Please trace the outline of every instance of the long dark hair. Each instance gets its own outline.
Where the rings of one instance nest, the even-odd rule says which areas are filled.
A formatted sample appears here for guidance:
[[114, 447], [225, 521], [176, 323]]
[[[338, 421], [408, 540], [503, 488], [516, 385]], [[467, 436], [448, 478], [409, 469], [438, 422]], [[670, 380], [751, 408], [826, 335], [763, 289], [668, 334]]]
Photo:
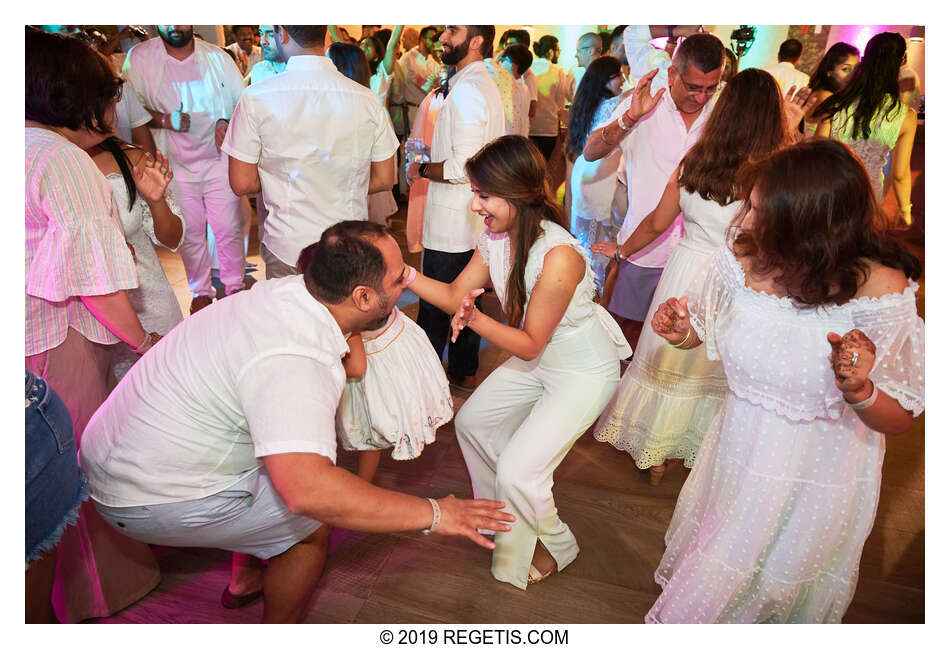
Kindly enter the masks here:
[[351, 43], [335, 42], [327, 50], [326, 55], [343, 75], [368, 88], [370, 75], [369, 66], [365, 55], [360, 47]]
[[[757, 201], [752, 224], [738, 232], [733, 245], [737, 257], [749, 257], [752, 274], [766, 275], [779, 271], [772, 280], [787, 290], [789, 295], [805, 305], [843, 304], [853, 298], [859, 288], [867, 279], [870, 260], [901, 270], [910, 278], [919, 278], [922, 269], [919, 261], [903, 249], [887, 232], [865, 167], [847, 146], [834, 139], [806, 140], [792, 147], [782, 149], [742, 170], [741, 183], [749, 207], [751, 191], [755, 188]], [[738, 228], [746, 209], [737, 218], [734, 227]]]
[[490, 142], [466, 162], [466, 172], [471, 182], [484, 192], [498, 196], [508, 201], [515, 210], [518, 226], [514, 237], [515, 255], [506, 290], [505, 312], [511, 326], [519, 326], [523, 317], [527, 295], [525, 281], [525, 269], [530, 249], [542, 232], [541, 220], [552, 221], [567, 229], [563, 211], [554, 199], [546, 178], [546, 160], [530, 139], [519, 135], [507, 135]]
[[849, 85], [831, 96], [818, 106], [813, 115], [817, 117], [832, 116], [842, 110], [852, 109], [854, 115], [852, 134], [853, 139], [867, 139], [871, 136], [872, 120], [882, 109], [886, 118], [900, 109], [898, 75], [907, 46], [902, 35], [892, 32], [883, 32], [870, 39], [861, 60]]
[[101, 147], [112, 154], [119, 168], [127, 189], [129, 200], [129, 209], [131, 209], [136, 199], [137, 193], [135, 184], [131, 169], [132, 165], [127, 156], [125, 149], [134, 147], [113, 136], [108, 138], [99, 144]]
[[616, 58], [609, 56], [603, 56], [592, 62], [584, 74], [576, 90], [570, 112], [568, 132], [564, 147], [565, 153], [571, 161], [575, 160], [582, 152], [596, 112], [602, 101], [614, 96], [605, 86], [611, 79], [621, 74], [620, 62]]
[[378, 66], [382, 61], [384, 57], [386, 48], [382, 44], [379, 38], [373, 35], [360, 39], [360, 44], [364, 41], [369, 41], [375, 51], [376, 58], [372, 60], [367, 59], [370, 72], [370, 76], [376, 73]]
[[739, 73], [726, 85], [712, 111], [701, 138], [686, 155], [683, 161], [679, 184], [690, 192], [698, 193], [704, 200], [713, 200], [723, 206], [737, 199], [739, 193], [736, 178], [740, 166], [750, 159], [761, 158], [782, 146], [789, 139], [781, 92], [772, 75], [760, 69], [750, 68]]
[[811, 75], [808, 86], [813, 90], [825, 90], [832, 93], [838, 92], [842, 88], [837, 88], [831, 78], [831, 73], [836, 66], [842, 63], [850, 56], [859, 56], [859, 50], [850, 44], [843, 42], [837, 42], [827, 51]]
[[106, 59], [88, 43], [76, 38], [43, 32], [27, 25], [25, 39], [25, 118], [50, 126], [58, 126], [76, 130], [82, 128], [101, 134], [110, 133], [112, 125], [106, 122], [106, 114], [119, 95], [123, 82]]

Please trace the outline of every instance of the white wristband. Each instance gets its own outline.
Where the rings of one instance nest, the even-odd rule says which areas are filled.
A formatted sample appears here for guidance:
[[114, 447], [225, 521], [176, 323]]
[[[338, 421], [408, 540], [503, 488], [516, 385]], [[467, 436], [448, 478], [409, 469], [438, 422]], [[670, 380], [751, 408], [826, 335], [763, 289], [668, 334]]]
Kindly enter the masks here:
[[878, 386], [872, 382], [872, 387], [873, 387], [871, 395], [866, 399], [860, 402], [852, 403], [845, 401], [853, 410], [861, 410], [866, 409], [874, 405], [878, 396]]
[[422, 531], [425, 534], [429, 534], [437, 529], [441, 520], [441, 511], [437, 501], [431, 498], [427, 498], [432, 508], [433, 516], [431, 524], [429, 528]]

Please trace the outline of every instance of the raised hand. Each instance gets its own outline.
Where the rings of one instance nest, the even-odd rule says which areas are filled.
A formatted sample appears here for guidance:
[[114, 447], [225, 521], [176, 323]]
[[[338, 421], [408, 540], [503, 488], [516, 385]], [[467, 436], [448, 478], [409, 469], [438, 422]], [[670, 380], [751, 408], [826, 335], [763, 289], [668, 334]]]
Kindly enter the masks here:
[[601, 241], [592, 244], [590, 249], [592, 253], [600, 254], [609, 257], [613, 257], [619, 245], [615, 242], [609, 241]]
[[142, 155], [132, 169], [132, 174], [138, 193], [149, 203], [156, 203], [164, 199], [165, 191], [173, 176], [167, 159], [159, 150], [154, 158], [149, 152]]
[[452, 334], [451, 341], [455, 342], [460, 332], [474, 320], [476, 310], [475, 301], [478, 296], [484, 293], [484, 289], [480, 288], [471, 291], [462, 299], [456, 312], [451, 321]]
[[512, 522], [516, 520], [514, 516], [500, 510], [507, 506], [503, 502], [483, 499], [471, 500], [460, 500], [451, 495], [438, 500], [441, 513], [441, 520], [434, 532], [439, 534], [465, 536], [480, 546], [494, 550], [495, 544], [476, 531], [480, 529], [488, 529], [498, 531], [510, 531], [510, 526], [501, 521]]
[[[869, 377], [876, 355], [876, 345], [859, 329], [854, 329], [841, 336], [835, 333], [827, 333], [827, 339], [832, 348], [828, 358], [835, 376], [836, 387], [844, 393], [867, 397]], [[851, 401], [862, 400], [858, 398]]]
[[690, 316], [687, 304], [687, 296], [679, 298], [670, 298], [659, 306], [651, 321], [652, 328], [657, 334], [673, 344], [678, 344], [684, 341], [690, 330]]
[[653, 110], [666, 90], [666, 88], [661, 88], [655, 95], [651, 95], [651, 82], [658, 72], [658, 68], [649, 72], [639, 79], [631, 96], [631, 103], [625, 114], [625, 119], [631, 122], [635, 122], [648, 113]]
[[799, 89], [793, 85], [788, 90], [785, 96], [784, 103], [787, 125], [789, 129], [790, 133], [797, 133], [797, 128], [799, 123], [803, 118], [817, 103], [818, 97], [812, 95], [812, 90], [806, 86]]

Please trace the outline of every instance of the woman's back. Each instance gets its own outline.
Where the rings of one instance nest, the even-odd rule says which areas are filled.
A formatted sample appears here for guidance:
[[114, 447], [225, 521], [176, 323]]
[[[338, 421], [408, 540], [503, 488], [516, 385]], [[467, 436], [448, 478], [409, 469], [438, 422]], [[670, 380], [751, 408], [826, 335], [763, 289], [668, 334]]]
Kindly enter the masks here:
[[897, 142], [907, 111], [907, 106], [899, 102], [897, 108], [893, 110], [890, 98], [887, 98], [872, 117], [870, 136], [866, 139], [854, 137], [854, 105], [834, 114], [831, 119], [831, 137], [849, 145], [861, 160], [867, 170], [879, 200], [882, 196], [884, 179], [883, 170], [889, 154]]
[[742, 205], [742, 201], [733, 201], [724, 206], [715, 201], [703, 199], [698, 193], [690, 192], [681, 186], [680, 191], [680, 205], [684, 219], [685, 236], [679, 244], [702, 249], [711, 252], [725, 242], [726, 233], [730, 224]]

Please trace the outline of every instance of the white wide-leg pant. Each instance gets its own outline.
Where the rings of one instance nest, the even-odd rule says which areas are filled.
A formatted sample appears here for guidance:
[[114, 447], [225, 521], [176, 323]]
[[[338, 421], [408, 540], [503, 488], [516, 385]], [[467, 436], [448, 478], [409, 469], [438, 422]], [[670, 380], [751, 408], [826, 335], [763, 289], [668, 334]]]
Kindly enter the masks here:
[[472, 482], [475, 497], [505, 501], [507, 511], [517, 517], [509, 532], [496, 532], [491, 574], [497, 579], [525, 590], [536, 542], [539, 538], [562, 570], [575, 558], [579, 550], [576, 540], [567, 525], [559, 519], [552, 492], [554, 471], [576, 441], [601, 413], [619, 383], [619, 360], [617, 347], [598, 320], [592, 317], [589, 323], [563, 336], [556, 335], [538, 358], [531, 362], [512, 357], [488, 376], [458, 412], [455, 425], [458, 439]]
[[180, 251], [188, 279], [189, 287], [193, 294], [214, 297], [215, 293], [211, 283], [211, 259], [207, 243], [206, 230], [209, 224], [214, 234], [219, 263], [219, 276], [228, 294], [242, 288], [245, 261], [240, 200], [230, 189], [226, 163], [210, 165], [201, 181], [183, 180], [176, 176], [174, 180], [176, 196], [182, 208], [185, 221], [185, 235]]

